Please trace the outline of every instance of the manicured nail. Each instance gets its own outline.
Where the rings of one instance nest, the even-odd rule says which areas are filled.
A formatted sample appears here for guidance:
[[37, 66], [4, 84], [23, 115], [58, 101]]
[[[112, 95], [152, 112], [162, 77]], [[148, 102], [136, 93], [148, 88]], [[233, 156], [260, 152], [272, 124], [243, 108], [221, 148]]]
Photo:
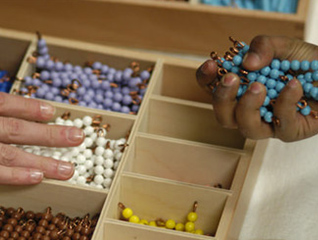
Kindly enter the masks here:
[[249, 86], [249, 90], [254, 94], [258, 94], [262, 91], [261, 86], [262, 85], [255, 83], [257, 84], [252, 84]]
[[81, 142], [84, 137], [84, 133], [83, 130], [80, 129], [76, 127], [68, 127], [66, 130], [66, 135], [67, 139], [71, 142], [79, 142], [77, 143]]
[[42, 172], [35, 170], [30, 170], [30, 177], [32, 182], [36, 183], [40, 182], [43, 178], [43, 172]]
[[226, 87], [230, 87], [234, 85], [234, 84], [237, 79], [235, 75], [233, 74], [226, 74], [221, 80], [221, 82], [222, 86]]
[[40, 108], [42, 116], [45, 117], [53, 117], [54, 113], [55, 113], [55, 109], [52, 105], [42, 102], [40, 104]]
[[73, 167], [74, 167], [73, 164], [61, 161], [60, 160], [58, 167], [58, 174], [63, 177], [71, 177], [72, 174], [74, 170]]

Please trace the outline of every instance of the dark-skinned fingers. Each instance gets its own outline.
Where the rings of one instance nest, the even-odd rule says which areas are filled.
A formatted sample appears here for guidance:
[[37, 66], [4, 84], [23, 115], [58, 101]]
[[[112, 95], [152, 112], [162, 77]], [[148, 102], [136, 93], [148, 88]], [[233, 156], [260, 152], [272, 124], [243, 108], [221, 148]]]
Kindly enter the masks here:
[[84, 135], [83, 130], [73, 127], [53, 125], [31, 122], [14, 118], [0, 117], [0, 142], [5, 143], [11, 144], [28, 145], [33, 145], [53, 147], [67, 147], [76, 146], [82, 143], [84, 139]]
[[250, 48], [243, 60], [243, 67], [248, 70], [253, 71], [258, 70], [265, 66], [270, 65], [271, 61], [275, 58], [283, 60], [284, 59], [292, 60], [296, 59], [301, 61], [302, 60], [308, 60], [310, 61], [318, 57], [318, 48], [314, 45], [304, 42], [300, 40], [286, 37], [274, 36], [257, 36], [251, 41]]
[[237, 105], [235, 114], [239, 129], [245, 137], [253, 139], [259, 139], [268, 138], [273, 136], [273, 130], [270, 124], [266, 123], [261, 119], [259, 110], [263, 103], [266, 95], [266, 90], [264, 86], [260, 83], [254, 81], [249, 87], [243, 96], [242, 96]]
[[238, 90], [240, 82], [239, 76], [233, 73], [228, 73], [223, 76], [215, 91], [212, 96], [212, 101], [213, 109], [215, 113], [217, 121], [225, 128], [237, 128], [237, 125], [235, 117], [235, 109], [237, 102], [236, 97]]
[[18, 167], [23, 168], [36, 169], [44, 174], [45, 178], [51, 178], [55, 179], [64, 180], [68, 179], [73, 176], [74, 171], [74, 167], [72, 163], [56, 160], [52, 158], [35, 155], [24, 151], [16, 147], [0, 143], [0, 166], [2, 166], [14, 168]]
[[36, 169], [27, 168], [13, 167], [0, 166], [0, 185], [31, 185], [40, 183], [43, 179], [43, 172], [40, 171]]
[[24, 97], [12, 95], [6, 93], [0, 92], [0, 116], [5, 116], [17, 118], [34, 121], [45, 121], [49, 120], [53, 117], [55, 112], [55, 108], [50, 104], [46, 103], [46, 102], [33, 99], [29, 99]]
[[204, 90], [210, 94], [212, 93], [211, 86], [212, 86], [216, 83], [217, 79], [217, 70], [218, 68], [216, 63], [212, 60], [207, 60], [197, 69], [196, 74], [196, 78], [198, 83]]
[[[275, 125], [275, 136], [283, 141], [288, 142], [298, 140], [307, 137], [307, 133], [313, 132], [310, 128], [318, 129], [318, 122], [311, 116], [306, 117], [297, 112], [296, 109], [297, 104], [303, 95], [302, 88], [300, 82], [296, 79], [292, 79], [294, 80], [289, 81], [277, 98], [274, 107], [273, 115], [279, 119], [279, 123]], [[316, 126], [312, 126], [313, 123]]]

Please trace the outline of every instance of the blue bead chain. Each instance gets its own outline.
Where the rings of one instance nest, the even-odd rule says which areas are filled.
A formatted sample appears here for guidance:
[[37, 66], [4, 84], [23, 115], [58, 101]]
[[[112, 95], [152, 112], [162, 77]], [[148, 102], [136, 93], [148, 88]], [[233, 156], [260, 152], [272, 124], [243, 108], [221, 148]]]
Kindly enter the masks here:
[[318, 81], [318, 60], [314, 60], [310, 62], [306, 60], [302, 61], [295, 60], [291, 61], [285, 60], [273, 59], [270, 65], [263, 68], [257, 71], [247, 71], [242, 66], [242, 60], [249, 48], [249, 46], [243, 42], [234, 39], [230, 36], [230, 40], [234, 46], [230, 48], [222, 58], [215, 52], [211, 52], [210, 56], [218, 64], [218, 81], [212, 85], [207, 86], [215, 91], [222, 76], [229, 72], [236, 73], [240, 78], [240, 85], [237, 94], [238, 101], [243, 95], [249, 86], [254, 82], [259, 82], [265, 86], [267, 94], [260, 110], [260, 115], [263, 120], [268, 123], [275, 121], [275, 117], [273, 115], [273, 107], [279, 94], [290, 80], [296, 77], [300, 82], [303, 89], [303, 97], [297, 104], [295, 109], [303, 115], [306, 116], [310, 114], [316, 118], [318, 118], [318, 113], [310, 108], [305, 99], [312, 99], [318, 102], [318, 87], [313, 86], [313, 82]]

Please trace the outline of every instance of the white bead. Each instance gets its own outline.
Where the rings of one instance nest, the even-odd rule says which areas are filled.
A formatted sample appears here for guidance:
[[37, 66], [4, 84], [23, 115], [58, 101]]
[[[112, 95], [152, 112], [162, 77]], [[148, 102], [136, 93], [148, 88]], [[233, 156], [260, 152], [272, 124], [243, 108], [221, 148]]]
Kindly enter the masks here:
[[120, 139], [116, 141], [115, 140], [114, 148], [117, 149], [121, 150], [126, 142], [126, 139], [124, 138], [122, 138]]
[[69, 160], [70, 160], [68, 156], [61, 156], [60, 159], [62, 161], [69, 162]]
[[93, 181], [89, 183], [90, 186], [95, 187], [96, 185], [97, 184]]
[[97, 165], [102, 165], [104, 162], [104, 158], [101, 156], [95, 156], [94, 160], [94, 164]]
[[107, 132], [105, 128], [99, 128], [98, 133], [100, 134], [98, 135], [105, 138], [107, 134]]
[[66, 126], [74, 126], [74, 124], [72, 120], [69, 119], [65, 121], [64, 124]]
[[54, 153], [50, 152], [51, 155], [60, 157], [62, 154], [60, 151], [55, 151], [53, 152]]
[[84, 142], [82, 143], [77, 147], [79, 150], [79, 152], [83, 152], [86, 148], [86, 146]]
[[85, 149], [83, 153], [83, 155], [87, 158], [91, 158], [93, 155], [93, 151], [90, 149]]
[[72, 177], [73, 180], [76, 180], [79, 176], [79, 174], [78, 169], [77, 171], [75, 168], [74, 173]]
[[85, 116], [83, 119], [83, 124], [86, 126], [90, 126], [91, 125], [93, 120], [92, 117], [88, 116]]
[[84, 164], [86, 160], [86, 158], [83, 154], [79, 154], [76, 158], [76, 163], [80, 164]]
[[116, 153], [114, 158], [119, 161], [121, 160], [123, 152], [122, 154], [122, 152], [118, 152]]
[[69, 154], [72, 156], [76, 156], [80, 153], [80, 149], [78, 147], [74, 147], [70, 150], [72, 151], [69, 151]]
[[99, 156], [103, 155], [103, 154], [105, 150], [105, 148], [100, 146], [98, 146], [97, 148], [96, 146], [95, 153], [94, 151], [95, 155]]
[[52, 156], [53, 159], [60, 160], [60, 157], [55, 155], [56, 156]]
[[94, 128], [91, 126], [87, 126], [84, 128], [84, 132], [86, 136], [88, 136], [92, 134], [93, 132], [94, 134]]
[[86, 181], [86, 178], [83, 176], [79, 176], [76, 181], [77, 184], [81, 185], [85, 185]]
[[95, 187], [95, 188], [100, 189], [104, 189], [104, 188], [101, 184], [97, 184]]
[[94, 167], [94, 173], [98, 175], [99, 175], [103, 174], [104, 170], [104, 167], [100, 165], [98, 165]]
[[115, 147], [116, 140], [110, 140], [109, 142], [111, 143], [109, 144], [111, 149], [114, 149]]
[[116, 170], [117, 170], [117, 169], [119, 165], [119, 161], [115, 161], [114, 164], [113, 169]]
[[55, 157], [56, 156], [57, 156], [58, 159], [60, 157], [56, 155], [55, 156], [53, 152], [53, 156], [52, 153], [50, 150], [45, 150], [41, 152], [41, 155], [45, 157], [51, 157], [51, 155], [54, 159]]
[[113, 158], [114, 154], [112, 150], [108, 148], [109, 149], [105, 149], [104, 154], [103, 153], [104, 158]]
[[95, 140], [96, 142], [97, 136], [98, 136], [96, 132], [92, 133], [90, 136], [94, 142]]
[[92, 146], [94, 142], [93, 141], [91, 137], [86, 137], [85, 136], [84, 143], [86, 146], [88, 148]]
[[106, 178], [111, 178], [113, 176], [114, 172], [112, 169], [108, 168], [107, 170], [106, 168], [103, 174], [105, 177]]
[[35, 150], [34, 149], [33, 154], [37, 155], [41, 155], [41, 150]]
[[83, 175], [86, 171], [87, 170], [85, 166], [83, 165], [78, 165], [77, 168], [78, 173], [81, 175]]
[[110, 187], [111, 183], [112, 183], [112, 179], [110, 178], [105, 178], [104, 182], [103, 180], [103, 185], [105, 188]]
[[104, 180], [104, 177], [101, 175], [97, 175], [94, 177], [94, 181], [98, 186], [98, 184], [102, 184]]
[[75, 185], [77, 183], [76, 180], [69, 179], [68, 182]]
[[63, 125], [65, 121], [65, 120], [60, 117], [57, 117], [55, 120], [55, 124], [59, 125]]
[[86, 172], [81, 176], [84, 176], [86, 179], [91, 176], [88, 172]]
[[62, 153], [68, 152], [69, 150], [69, 148], [58, 148], [58, 151]]
[[77, 128], [82, 128], [83, 124], [83, 121], [81, 119], [77, 118], [73, 121], [74, 126], [79, 127]]
[[107, 141], [104, 137], [98, 137], [96, 140], [96, 144], [97, 146], [101, 146], [104, 147]]
[[25, 148], [24, 147], [24, 151], [29, 152], [27, 153], [32, 153], [33, 152], [33, 148], [29, 147]]
[[107, 168], [112, 168], [114, 164], [112, 159], [106, 159], [103, 164], [104, 167]]
[[86, 166], [87, 171], [91, 169], [92, 167], [93, 169], [94, 164], [92, 160], [86, 160], [84, 164], [85, 168]]

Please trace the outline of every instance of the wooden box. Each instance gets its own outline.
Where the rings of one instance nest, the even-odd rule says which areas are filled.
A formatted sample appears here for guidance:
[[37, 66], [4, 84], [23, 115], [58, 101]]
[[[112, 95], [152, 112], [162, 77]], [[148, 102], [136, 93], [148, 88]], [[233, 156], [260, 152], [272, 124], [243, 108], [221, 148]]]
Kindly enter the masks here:
[[282, 35], [304, 39], [309, 0], [299, 0], [296, 14], [286, 14], [282, 13], [221, 7], [200, 4], [198, 0], [190, 0], [186, 2], [143, 0], [49, 0], [44, 2], [40, 0], [9, 0], [1, 2], [0, 27], [8, 28], [23, 31], [33, 32], [37, 30], [47, 35], [102, 44], [184, 53], [208, 56], [212, 50], [223, 53], [228, 47], [227, 37], [231, 36], [241, 41], [249, 42], [255, 36], [260, 34], [273, 35]]
[[[100, 213], [100, 218], [93, 236], [94, 240], [116, 240], [207, 239], [227, 240], [237, 239], [258, 171], [267, 145], [267, 141], [254, 141], [245, 139], [235, 130], [227, 130], [220, 127], [217, 123], [210, 104], [210, 99], [197, 84], [195, 80], [195, 72], [200, 62], [186, 60], [126, 50], [83, 42], [46, 37], [52, 55], [61, 58], [66, 58], [77, 63], [82, 63], [88, 60], [99, 60], [118, 68], [125, 67], [131, 60], [140, 61], [143, 65], [155, 64], [145, 98], [137, 115], [132, 115], [88, 108], [67, 104], [51, 102], [57, 109], [56, 116], [60, 116], [64, 111], [71, 111], [71, 118], [100, 114], [106, 122], [111, 122], [113, 138], [123, 137], [130, 129], [129, 145], [125, 151], [113, 182], [109, 191], [71, 184], [67, 182], [47, 179], [39, 185], [18, 187], [0, 186], [0, 205], [7, 207], [20, 207], [35, 211], [44, 211], [49, 205], [55, 213], [61, 211], [72, 217], [90, 214]], [[10, 61], [5, 57], [0, 56], [0, 66], [9, 67], [19, 78], [31, 73], [33, 67], [25, 60], [34, 51], [36, 42], [34, 35], [0, 29], [0, 51], [8, 54]], [[119, 201], [133, 209], [138, 216], [150, 220], [159, 217], [183, 222], [194, 201], [198, 202], [198, 217], [197, 226], [210, 236], [182, 232], [132, 223], [120, 220]], [[14, 84], [11, 94], [17, 93], [22, 82], [18, 81]], [[221, 184], [223, 188], [215, 188], [214, 184]]]

